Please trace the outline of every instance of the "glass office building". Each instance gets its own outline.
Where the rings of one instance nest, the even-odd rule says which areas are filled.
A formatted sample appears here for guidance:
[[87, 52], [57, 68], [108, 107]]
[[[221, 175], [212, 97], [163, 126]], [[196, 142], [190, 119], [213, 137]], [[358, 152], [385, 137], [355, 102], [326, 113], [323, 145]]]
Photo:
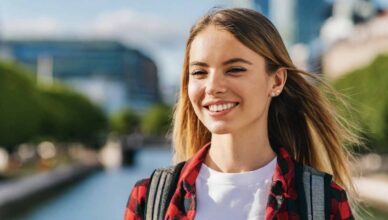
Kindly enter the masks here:
[[60, 80], [80, 91], [102, 106], [108, 112], [113, 112], [126, 107], [141, 110], [146, 108], [155, 103], [160, 101], [160, 95], [157, 71], [157, 67], [153, 61], [138, 50], [129, 48], [120, 43], [112, 41], [81, 41], [55, 40], [49, 41], [45, 40], [29, 41], [3, 41], [0, 45], [1, 56], [16, 61], [25, 65], [36, 74], [38, 79], [51, 78], [47, 81]]

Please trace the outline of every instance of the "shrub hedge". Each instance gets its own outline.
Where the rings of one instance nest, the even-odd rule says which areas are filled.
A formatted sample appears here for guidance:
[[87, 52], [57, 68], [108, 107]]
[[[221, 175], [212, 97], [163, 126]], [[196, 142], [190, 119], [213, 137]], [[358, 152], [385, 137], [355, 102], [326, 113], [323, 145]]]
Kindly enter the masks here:
[[49, 87], [36, 85], [33, 75], [27, 70], [17, 64], [8, 62], [0, 61], [0, 145], [10, 149], [21, 143], [35, 141], [48, 138], [57, 141], [78, 141], [85, 142], [94, 146], [98, 145], [97, 141], [106, 133], [107, 124], [105, 115], [100, 109], [83, 96], [57, 83]]
[[346, 95], [349, 99], [351, 105], [356, 111], [355, 113], [361, 126], [365, 133], [364, 135], [368, 138], [372, 146], [371, 147], [379, 151], [388, 151], [388, 55], [381, 55], [374, 60], [371, 64], [361, 69], [355, 70], [345, 75], [341, 78], [333, 82], [334, 87]]

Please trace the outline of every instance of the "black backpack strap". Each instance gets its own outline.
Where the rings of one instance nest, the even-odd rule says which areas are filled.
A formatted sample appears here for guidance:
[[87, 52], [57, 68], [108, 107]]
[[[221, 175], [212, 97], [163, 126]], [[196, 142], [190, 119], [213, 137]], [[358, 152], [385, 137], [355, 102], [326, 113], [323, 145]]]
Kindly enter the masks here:
[[181, 171], [185, 163], [184, 161], [179, 164], [165, 168], [160, 168], [155, 170], [152, 174], [150, 179], [150, 183], [147, 192], [147, 198], [145, 208], [145, 216], [144, 214], [146, 220], [159, 220], [163, 219], [166, 211], [170, 202], [171, 198], [175, 191], [179, 177]]
[[330, 191], [331, 175], [319, 171], [311, 167], [304, 165], [302, 171], [302, 180], [303, 188], [304, 194], [303, 192], [302, 198], [304, 195], [305, 205], [306, 205], [304, 211], [306, 213], [306, 217], [303, 219], [312, 220], [322, 220], [329, 219], [330, 211]]

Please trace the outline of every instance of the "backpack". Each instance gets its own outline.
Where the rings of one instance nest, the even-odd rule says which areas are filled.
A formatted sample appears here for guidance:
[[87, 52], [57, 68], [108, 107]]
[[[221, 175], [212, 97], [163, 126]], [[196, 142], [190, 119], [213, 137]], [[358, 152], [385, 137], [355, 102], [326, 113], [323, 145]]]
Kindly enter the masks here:
[[165, 168], [159, 168], [155, 170], [152, 174], [150, 178], [150, 182], [149, 186], [147, 190], [146, 198], [145, 211], [144, 215], [146, 220], [160, 220], [164, 219], [165, 213], [170, 202], [171, 198], [175, 191], [179, 177], [181, 171], [186, 161], [184, 161], [174, 166], [172, 166]]
[[[300, 217], [305, 220], [320, 220], [329, 219], [330, 211], [330, 200], [329, 195], [331, 179], [331, 175], [319, 171], [306, 165], [297, 164], [296, 165], [296, 181], [297, 186], [304, 186], [302, 187], [298, 187], [298, 203], [300, 204], [302, 216]], [[145, 220], [163, 220], [171, 199], [175, 191], [180, 173], [185, 163], [185, 161], [176, 165], [165, 168], [157, 168], [152, 174], [150, 180], [150, 184], [147, 191], [145, 209]]]

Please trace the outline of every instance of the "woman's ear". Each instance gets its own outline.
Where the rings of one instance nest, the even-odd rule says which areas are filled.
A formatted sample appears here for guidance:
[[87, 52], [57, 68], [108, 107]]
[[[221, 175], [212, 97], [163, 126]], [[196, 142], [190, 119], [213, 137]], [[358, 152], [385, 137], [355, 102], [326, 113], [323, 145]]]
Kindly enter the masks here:
[[272, 80], [272, 84], [270, 93], [272, 97], [280, 95], [283, 89], [287, 79], [287, 69], [285, 68], [279, 68], [276, 72], [271, 75]]

